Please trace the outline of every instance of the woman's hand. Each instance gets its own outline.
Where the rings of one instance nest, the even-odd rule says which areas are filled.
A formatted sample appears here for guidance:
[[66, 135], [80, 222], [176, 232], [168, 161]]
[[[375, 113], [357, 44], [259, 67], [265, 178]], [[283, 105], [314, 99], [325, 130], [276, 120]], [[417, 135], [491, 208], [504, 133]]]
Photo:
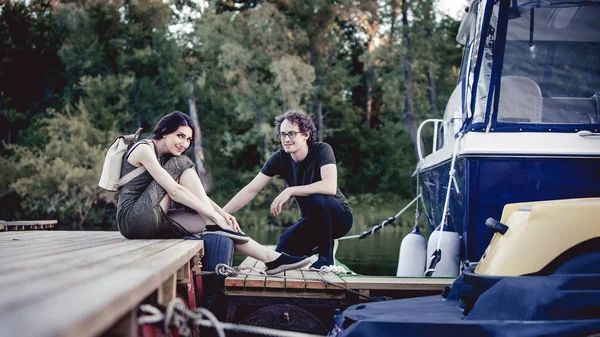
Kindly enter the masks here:
[[242, 233], [240, 232], [242, 232], [238, 223], [235, 217], [232, 215], [228, 213], [223, 211], [221, 214], [225, 220], [226, 220], [233, 230], [234, 231]]
[[214, 212], [212, 216], [211, 215], [211, 219], [215, 224], [224, 229], [230, 230], [234, 230], [233, 228], [223, 216], [217, 212]]
[[270, 207], [270, 212], [274, 215], [276, 216], [281, 213], [283, 205], [289, 200], [292, 195], [290, 189], [291, 188], [287, 188], [279, 194], [273, 201]]

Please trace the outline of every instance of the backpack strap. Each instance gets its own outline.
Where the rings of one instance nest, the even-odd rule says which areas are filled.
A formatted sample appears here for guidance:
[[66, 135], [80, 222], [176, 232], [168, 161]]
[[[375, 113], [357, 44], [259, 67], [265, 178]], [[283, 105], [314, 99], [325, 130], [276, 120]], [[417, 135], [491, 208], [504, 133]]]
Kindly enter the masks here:
[[130, 144], [130, 148], [127, 151], [124, 157], [124, 159], [127, 159], [134, 149], [141, 144], [145, 144], [149, 146], [153, 149], [154, 149], [154, 142], [150, 140], [146, 139], [142, 139], [131, 145]]
[[146, 169], [144, 166], [140, 166], [125, 175], [119, 179], [120, 180], [115, 183], [115, 188], [117, 189], [124, 185], [133, 179], [146, 171]]
[[[139, 166], [139, 167], [121, 177], [115, 184], [115, 188], [117, 189], [124, 185], [136, 177], [140, 175], [146, 171], [146, 168], [143, 166]], [[154, 150], [153, 143], [154, 142], [149, 142], [146, 140], [142, 140], [138, 142], [126, 153], [124, 160], [127, 160], [128, 157], [133, 150], [140, 144], [145, 144], [151, 146]]]

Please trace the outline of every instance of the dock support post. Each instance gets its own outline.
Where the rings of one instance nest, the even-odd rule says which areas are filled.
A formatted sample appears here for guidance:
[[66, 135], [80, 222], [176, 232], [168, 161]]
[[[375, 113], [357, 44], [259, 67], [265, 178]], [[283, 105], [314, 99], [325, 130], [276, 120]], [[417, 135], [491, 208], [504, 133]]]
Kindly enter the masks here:
[[164, 282], [158, 290], [158, 296], [157, 301], [159, 305], [166, 306], [173, 299], [176, 297], [176, 292], [177, 274], [173, 274]]

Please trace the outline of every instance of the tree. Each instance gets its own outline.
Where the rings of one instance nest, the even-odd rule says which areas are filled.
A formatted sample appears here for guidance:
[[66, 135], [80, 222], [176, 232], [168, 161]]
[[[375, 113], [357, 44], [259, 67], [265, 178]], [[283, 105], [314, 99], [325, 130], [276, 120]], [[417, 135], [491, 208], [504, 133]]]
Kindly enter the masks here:
[[57, 53], [62, 43], [64, 36], [63, 30], [52, 15], [52, 1], [46, 0], [31, 0], [28, 5], [22, 1], [0, 0], [0, 138], [8, 143], [17, 143], [33, 119], [43, 115], [48, 107], [57, 107], [64, 83], [62, 73], [64, 68], [59, 59]]
[[39, 123], [40, 131], [46, 135], [46, 145], [40, 148], [12, 145], [7, 148], [13, 152], [12, 165], [16, 171], [27, 172], [10, 183], [9, 188], [21, 198], [23, 211], [32, 216], [44, 217], [49, 215], [60, 219], [60, 224], [67, 224], [74, 229], [82, 229], [90, 212], [100, 196], [100, 189], [97, 185], [99, 174], [101, 172], [105, 149], [101, 146], [102, 132], [92, 127], [84, 105], [80, 105], [77, 112], [71, 113], [69, 108], [61, 114], [53, 110], [49, 111], [50, 118], [42, 119]]

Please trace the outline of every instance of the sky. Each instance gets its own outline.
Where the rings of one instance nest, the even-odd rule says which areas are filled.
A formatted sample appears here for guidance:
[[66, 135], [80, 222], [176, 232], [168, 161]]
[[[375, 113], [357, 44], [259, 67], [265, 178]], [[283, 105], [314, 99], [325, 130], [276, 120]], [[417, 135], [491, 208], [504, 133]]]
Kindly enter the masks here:
[[468, 5], [469, 1], [465, 0], [438, 0], [439, 11], [448, 15], [456, 19], [460, 19], [464, 13], [464, 7]]

